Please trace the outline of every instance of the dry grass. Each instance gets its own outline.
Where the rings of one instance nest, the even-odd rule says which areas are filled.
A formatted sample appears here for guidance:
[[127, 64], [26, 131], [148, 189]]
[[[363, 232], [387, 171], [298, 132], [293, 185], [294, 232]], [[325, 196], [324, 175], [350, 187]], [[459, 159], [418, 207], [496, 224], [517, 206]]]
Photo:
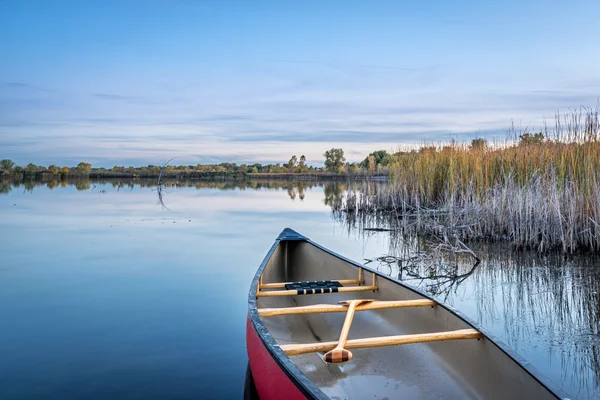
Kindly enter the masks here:
[[453, 143], [449, 145], [424, 147], [417, 151], [401, 153], [396, 156], [392, 168], [394, 179], [388, 189], [378, 189], [376, 193], [366, 188], [348, 195], [345, 207], [350, 211], [355, 210], [374, 213], [385, 212], [402, 217], [403, 228], [409, 226], [439, 234], [440, 227], [451, 228], [463, 239], [506, 239], [519, 248], [534, 248], [540, 251], [558, 248], [565, 252], [572, 252], [580, 248], [600, 252], [600, 123], [598, 110], [582, 109], [556, 116], [553, 129], [544, 128], [545, 140], [535, 140], [530, 134], [518, 143], [489, 146], [477, 146]]

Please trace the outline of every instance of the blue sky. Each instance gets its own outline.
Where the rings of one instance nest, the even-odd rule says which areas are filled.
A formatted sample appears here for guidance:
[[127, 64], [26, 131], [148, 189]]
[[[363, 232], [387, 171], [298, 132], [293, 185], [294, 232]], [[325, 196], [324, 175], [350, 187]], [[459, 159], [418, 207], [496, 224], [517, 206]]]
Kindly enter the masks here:
[[343, 147], [349, 160], [358, 161], [377, 148], [392, 150], [433, 141], [470, 140], [477, 136], [503, 139], [512, 121], [520, 127], [539, 127], [543, 117], [552, 118], [556, 110], [596, 105], [600, 92], [600, 41], [600, 1], [449, 1], [195, 1], [191, 0], [153, 1], [52, 1], [4, 0], [0, 4], [0, 157], [26, 163], [71, 165], [85, 159], [98, 166], [156, 164], [177, 156], [176, 163], [237, 162], [286, 162], [292, 154], [305, 154], [310, 162], [321, 162], [323, 152], [332, 147]]

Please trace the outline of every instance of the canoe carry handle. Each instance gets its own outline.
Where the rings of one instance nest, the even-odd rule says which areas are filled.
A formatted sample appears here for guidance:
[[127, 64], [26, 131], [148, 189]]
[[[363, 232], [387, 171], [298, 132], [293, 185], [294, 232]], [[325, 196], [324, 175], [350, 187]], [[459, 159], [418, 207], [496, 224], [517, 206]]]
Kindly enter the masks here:
[[[347, 349], [371, 348], [389, 346], [451, 340], [474, 339], [480, 339], [484, 336], [475, 329], [464, 329], [452, 331], [431, 333], [414, 334], [391, 336], [364, 338], [361, 339], [347, 340], [344, 346]], [[318, 342], [320, 343], [302, 344], [293, 344], [281, 345], [280, 347], [288, 356], [292, 356], [317, 352], [325, 352], [335, 349], [339, 342]]]
[[359, 300], [342, 301], [338, 303], [347, 306], [347, 311], [338, 342], [335, 348], [329, 351], [323, 356], [323, 360], [329, 363], [336, 363], [345, 362], [352, 359], [352, 354], [349, 350], [344, 349], [352, 322], [355, 310], [358, 305], [372, 302], [375, 300], [367, 299], [361, 299]]

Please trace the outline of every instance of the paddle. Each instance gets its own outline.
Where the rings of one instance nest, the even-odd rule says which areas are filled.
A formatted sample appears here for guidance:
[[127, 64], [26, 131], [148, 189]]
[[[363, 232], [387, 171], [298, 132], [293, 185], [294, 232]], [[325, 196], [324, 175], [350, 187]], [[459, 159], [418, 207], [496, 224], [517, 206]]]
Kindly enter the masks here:
[[338, 363], [347, 361], [352, 359], [352, 353], [344, 348], [346, 343], [356, 307], [361, 304], [375, 301], [372, 299], [358, 299], [360, 300], [340, 301], [339, 304], [348, 305], [348, 309], [337, 346], [323, 356], [323, 361], [330, 363]]

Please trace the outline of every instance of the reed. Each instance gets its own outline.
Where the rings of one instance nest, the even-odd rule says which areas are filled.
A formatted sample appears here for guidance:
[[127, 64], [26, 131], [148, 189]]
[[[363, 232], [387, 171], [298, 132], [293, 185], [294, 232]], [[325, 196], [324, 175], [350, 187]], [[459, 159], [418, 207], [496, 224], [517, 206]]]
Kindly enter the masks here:
[[367, 187], [348, 194], [343, 208], [350, 212], [387, 213], [400, 217], [402, 228], [412, 227], [430, 233], [441, 227], [451, 228], [462, 239], [506, 239], [519, 248], [534, 248], [540, 251], [558, 248], [565, 252], [584, 249], [600, 252], [600, 122], [598, 109], [582, 108], [556, 115], [554, 127], [550, 129], [546, 126], [538, 134], [522, 133], [519, 141], [490, 145], [481, 140], [474, 140], [470, 145], [462, 143], [423, 147], [417, 151], [401, 152], [396, 155], [392, 164], [393, 181], [388, 187]]

